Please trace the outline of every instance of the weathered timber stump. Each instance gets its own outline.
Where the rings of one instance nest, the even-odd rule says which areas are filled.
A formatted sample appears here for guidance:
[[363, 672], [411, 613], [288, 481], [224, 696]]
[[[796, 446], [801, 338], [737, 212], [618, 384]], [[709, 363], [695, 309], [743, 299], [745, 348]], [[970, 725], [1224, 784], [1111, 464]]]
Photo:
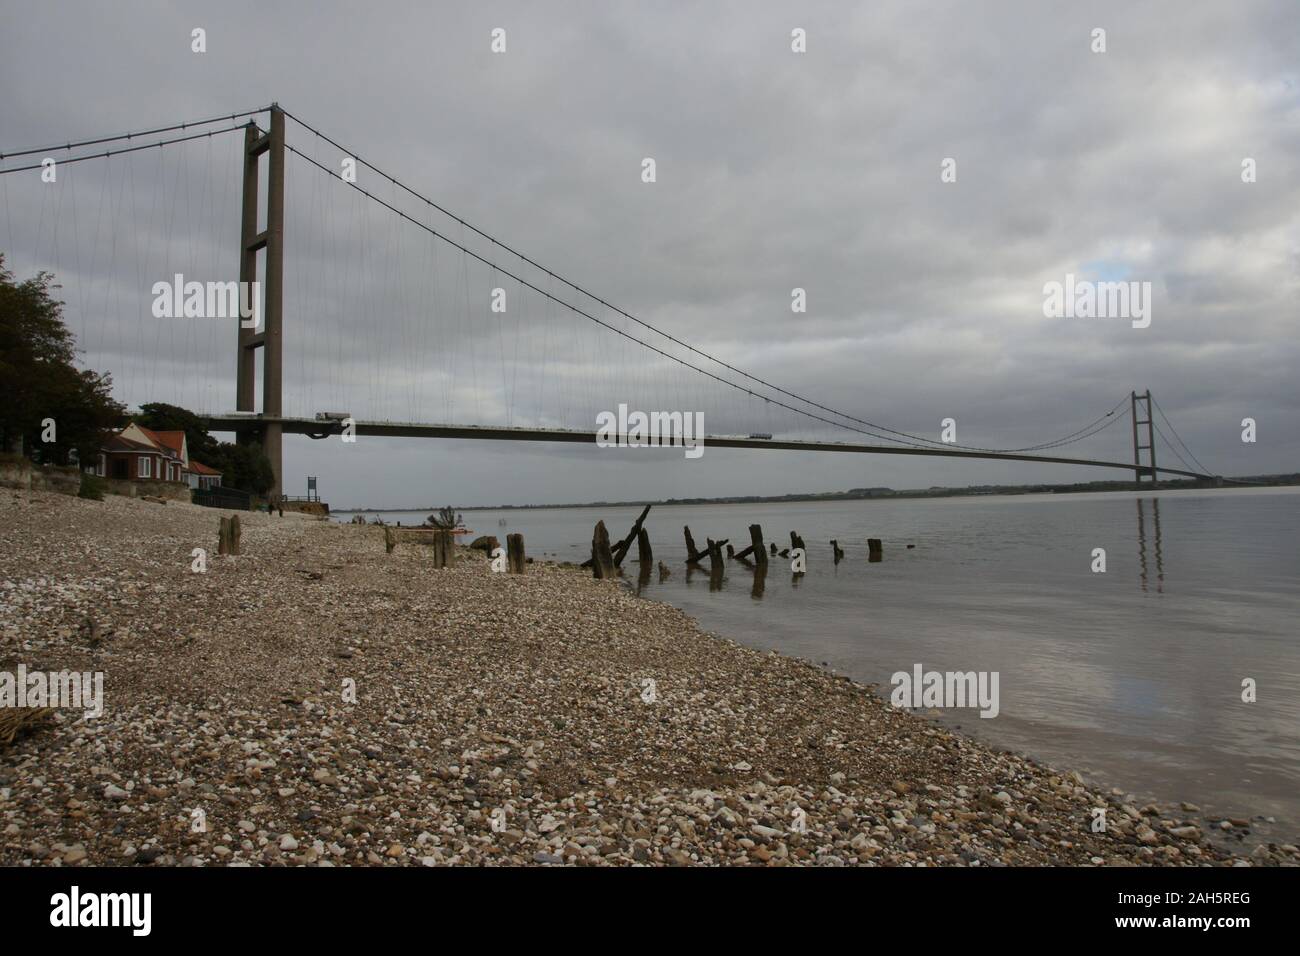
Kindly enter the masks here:
[[514, 574], [524, 574], [526, 561], [523, 535], [515, 533], [507, 535], [507, 552], [508, 572]]
[[393, 528], [385, 526], [384, 533], [386, 553], [391, 554], [397, 545], [397, 537]]
[[659, 579], [661, 582], [671, 575], [671, 570], [661, 561], [658, 564]]
[[603, 520], [597, 522], [593, 534], [591, 563], [594, 577], [600, 579], [615, 578], [617, 573], [610, 547], [608, 533]]
[[868, 538], [869, 558], [869, 562], [877, 562], [882, 560], [883, 554], [883, 549], [882, 540], [877, 538]]
[[239, 515], [235, 514], [230, 517], [229, 530], [229, 545], [230, 549], [229, 553], [233, 555], [240, 555], [242, 552], [242, 546], [241, 541], [242, 529]]
[[830, 543], [833, 549], [834, 562], [837, 564], [844, 558], [844, 551], [838, 544], [837, 539], [831, 539]]
[[650, 543], [648, 533], [644, 528], [638, 530], [637, 540], [638, 550], [638, 561], [644, 568], [648, 569], [653, 563], [653, 557]]
[[770, 546], [770, 554], [775, 557], [778, 553], [778, 548], [775, 542], [772, 542]]
[[454, 563], [454, 536], [450, 530], [440, 530], [433, 531], [432, 541], [433, 567], [438, 568], [448, 568]]
[[706, 555], [708, 551], [702, 552], [697, 549], [692, 535], [688, 526], [684, 526], [684, 533], [687, 550], [687, 564], [699, 564]]
[[231, 539], [230, 516], [220, 518], [219, 531], [219, 540], [218, 555], [229, 555], [231, 552]]
[[[761, 525], [754, 524], [749, 526], [751, 546], [735, 553], [735, 557], [742, 560], [752, 557], [757, 565], [761, 567], [766, 567], [767, 561], [767, 553], [764, 548]], [[773, 553], [775, 553], [775, 545], [773, 545]]]
[[[638, 541], [643, 523], [652, 506], [646, 505], [633, 525], [628, 535], [612, 548], [612, 554], [615, 567], [620, 567], [633, 542]], [[592, 566], [592, 560], [588, 559], [581, 564], [583, 568]]]

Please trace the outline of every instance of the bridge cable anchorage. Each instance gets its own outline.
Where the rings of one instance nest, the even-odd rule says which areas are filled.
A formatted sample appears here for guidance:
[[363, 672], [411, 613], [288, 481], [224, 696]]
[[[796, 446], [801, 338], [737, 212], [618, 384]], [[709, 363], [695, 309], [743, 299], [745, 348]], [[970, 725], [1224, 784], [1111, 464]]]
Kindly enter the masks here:
[[[577, 283], [555, 273], [535, 260], [469, 222], [366, 160], [359, 155], [284, 108], [280, 107], [285, 116], [321, 140], [326, 142], [400, 189], [486, 240], [584, 296], [681, 347], [749, 380], [804, 404], [875, 430], [849, 429], [881, 439], [902, 443], [955, 448], [978, 451], [1000, 451], [1013, 452], [1044, 449], [1070, 443], [1071, 436], [1022, 448], [996, 449], [949, 443], [890, 428], [837, 410], [785, 389], [736, 367], [677, 338], [664, 330], [644, 321], [593, 293]], [[450, 240], [430, 228], [431, 232], [492, 268], [496, 268], [495, 264]], [[837, 427], [849, 427], [779, 402], [785, 408]], [[291, 146], [285, 147], [334, 176], [333, 172]], [[598, 322], [599, 320], [561, 300], [555, 299], [578, 314]], [[536, 287], [502, 269], [505, 274], [539, 292]], [[651, 349], [650, 344], [631, 336], [625, 336]], [[708, 375], [704, 370], [688, 363], [682, 364]], [[392, 206], [387, 207], [407, 219], [406, 214]], [[387, 205], [364, 190], [359, 190], [366, 196]], [[716, 380], [738, 387], [715, 376]], [[605, 323], [599, 323], [607, 328], [614, 329]], [[355, 183], [346, 183], [358, 189]], [[889, 433], [882, 436], [876, 432]], [[657, 350], [662, 356], [667, 353]], [[901, 436], [892, 439], [889, 435]]]
[[[61, 159], [57, 162], [62, 166], [89, 160], [100, 159], [118, 155], [148, 150], [199, 139], [208, 138], [225, 133], [244, 131], [245, 125], [231, 127], [198, 133], [186, 136], [176, 137], [147, 144], [125, 147]], [[43, 169], [42, 162], [23, 166], [0, 169], [0, 175], [11, 173]]]
[[64, 144], [46, 147], [20, 150], [0, 151], [0, 161], [21, 156], [48, 153], [121, 140], [192, 128], [224, 121], [230, 121], [255, 115], [268, 111], [270, 106], [249, 110], [194, 121], [190, 121], [139, 131], [68, 142]]
[[[1049, 449], [1076, 442], [1095, 434], [1118, 419], [1112, 417], [1123, 403], [1123, 399], [1110, 411], [1083, 428], [1055, 440], [1021, 448], [1001, 449], [975, 447], [926, 438], [875, 424], [815, 403], [749, 375], [660, 331], [661, 334], [691, 351], [732, 370], [743, 376], [807, 404], [851, 421], [863, 422], [871, 428], [860, 428], [837, 421], [767, 396], [761, 396], [766, 400], [796, 414], [838, 428], [848, 430], [882, 440], [917, 447], [929, 447], [984, 452], [1017, 452]], [[290, 144], [285, 143], [286, 150], [369, 199], [477, 261], [551, 301], [592, 322], [661, 356], [736, 390], [753, 395], [752, 389], [727, 379], [667, 352], [631, 334], [564, 300], [471, 249], [353, 182], [344, 179], [341, 175]], [[641, 325], [659, 331], [585, 291], [489, 236], [480, 233], [497, 245], [536, 267], [553, 278]], [[480, 230], [453, 215], [452, 219], [461, 226], [475, 232]], [[1093, 431], [1092, 427], [1108, 418], [1112, 419]], [[333, 143], [313, 128], [308, 127], [313, 133]], [[375, 169], [358, 157], [351, 156], [369, 168]]]

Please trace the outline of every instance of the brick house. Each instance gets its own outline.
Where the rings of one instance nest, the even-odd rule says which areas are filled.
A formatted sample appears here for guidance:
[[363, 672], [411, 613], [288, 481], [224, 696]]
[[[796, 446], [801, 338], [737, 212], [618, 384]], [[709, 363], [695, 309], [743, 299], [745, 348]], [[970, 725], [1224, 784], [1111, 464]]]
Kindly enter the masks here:
[[190, 488], [209, 488], [220, 486], [222, 473], [189, 458], [185, 433], [181, 431], [154, 431], [132, 422], [106, 440], [95, 465], [87, 466], [86, 470], [99, 476], [117, 480], [174, 482], [187, 484]]

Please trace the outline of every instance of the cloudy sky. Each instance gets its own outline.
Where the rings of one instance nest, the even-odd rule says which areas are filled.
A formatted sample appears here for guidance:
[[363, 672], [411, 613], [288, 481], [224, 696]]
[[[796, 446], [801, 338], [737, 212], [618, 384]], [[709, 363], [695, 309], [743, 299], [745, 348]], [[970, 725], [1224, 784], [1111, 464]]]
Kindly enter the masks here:
[[[1300, 6], [1284, 1], [1229, 3], [831, 3], [62, 3], [6, 8], [0, 38], [0, 150], [23, 149], [241, 111], [273, 102], [494, 237], [647, 323], [768, 382], [861, 419], [937, 439], [942, 419], [955, 418], [959, 443], [1014, 448], [1063, 436], [1104, 414], [1132, 390], [1150, 388], [1192, 451], [1210, 470], [1228, 475], [1300, 470], [1300, 56]], [[829, 429], [685, 369], [568, 310], [562, 302], [733, 381], [743, 380], [565, 287], [362, 168], [358, 184], [495, 264], [486, 267], [291, 155], [287, 165], [285, 410], [292, 415], [337, 408], [365, 418], [594, 428], [598, 409], [703, 410], [707, 432], [821, 436]], [[239, 132], [209, 139], [60, 169], [56, 185], [29, 171], [0, 176], [1, 241], [9, 269], [57, 271], [87, 365], [112, 372], [124, 402], [169, 401], [210, 412], [233, 409], [234, 329], [227, 323], [154, 319], [151, 284], [179, 272], [203, 281], [237, 278]], [[285, 440], [286, 491], [296, 494], [310, 473], [335, 506], [595, 500], [1122, 477], [1114, 471], [951, 459], [713, 450], [692, 461], [673, 451], [364, 438], [353, 445], [292, 437]], [[1151, 283], [1151, 326], [1137, 330], [1127, 318], [1045, 318], [1043, 285], [1066, 277]], [[1068, 449], [1081, 457], [1128, 459], [1130, 436], [1124, 422]], [[293, 122], [288, 144], [335, 171], [344, 153]], [[1240, 441], [1244, 417], [1258, 421], [1257, 443]], [[505, 289], [507, 312], [490, 312], [491, 289]], [[793, 288], [806, 289], [807, 312], [791, 312]], [[806, 30], [806, 53], [790, 50], [794, 29]], [[206, 53], [191, 51], [193, 29], [206, 31]], [[944, 159], [955, 159], [956, 182], [940, 181]], [[642, 182], [644, 159], [655, 159], [656, 182]], [[506, 52], [491, 51], [495, 28], [505, 30]]]

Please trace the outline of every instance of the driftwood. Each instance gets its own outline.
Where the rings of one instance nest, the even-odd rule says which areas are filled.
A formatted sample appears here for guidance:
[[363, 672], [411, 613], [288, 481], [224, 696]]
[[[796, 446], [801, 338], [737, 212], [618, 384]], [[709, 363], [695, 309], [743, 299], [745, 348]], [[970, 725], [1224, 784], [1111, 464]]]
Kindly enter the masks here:
[[597, 521], [594, 531], [592, 542], [592, 556], [590, 564], [593, 570], [593, 576], [599, 579], [614, 578], [616, 574], [616, 569], [610, 547], [608, 533], [603, 521]]
[[524, 541], [522, 534], [508, 534], [507, 539], [507, 552], [508, 572], [514, 574], [525, 574], [525, 560]]
[[638, 548], [638, 562], [642, 565], [643, 569], [648, 569], [653, 563], [653, 558], [651, 546], [649, 540], [648, 532], [643, 528], [638, 530], [637, 540]]

